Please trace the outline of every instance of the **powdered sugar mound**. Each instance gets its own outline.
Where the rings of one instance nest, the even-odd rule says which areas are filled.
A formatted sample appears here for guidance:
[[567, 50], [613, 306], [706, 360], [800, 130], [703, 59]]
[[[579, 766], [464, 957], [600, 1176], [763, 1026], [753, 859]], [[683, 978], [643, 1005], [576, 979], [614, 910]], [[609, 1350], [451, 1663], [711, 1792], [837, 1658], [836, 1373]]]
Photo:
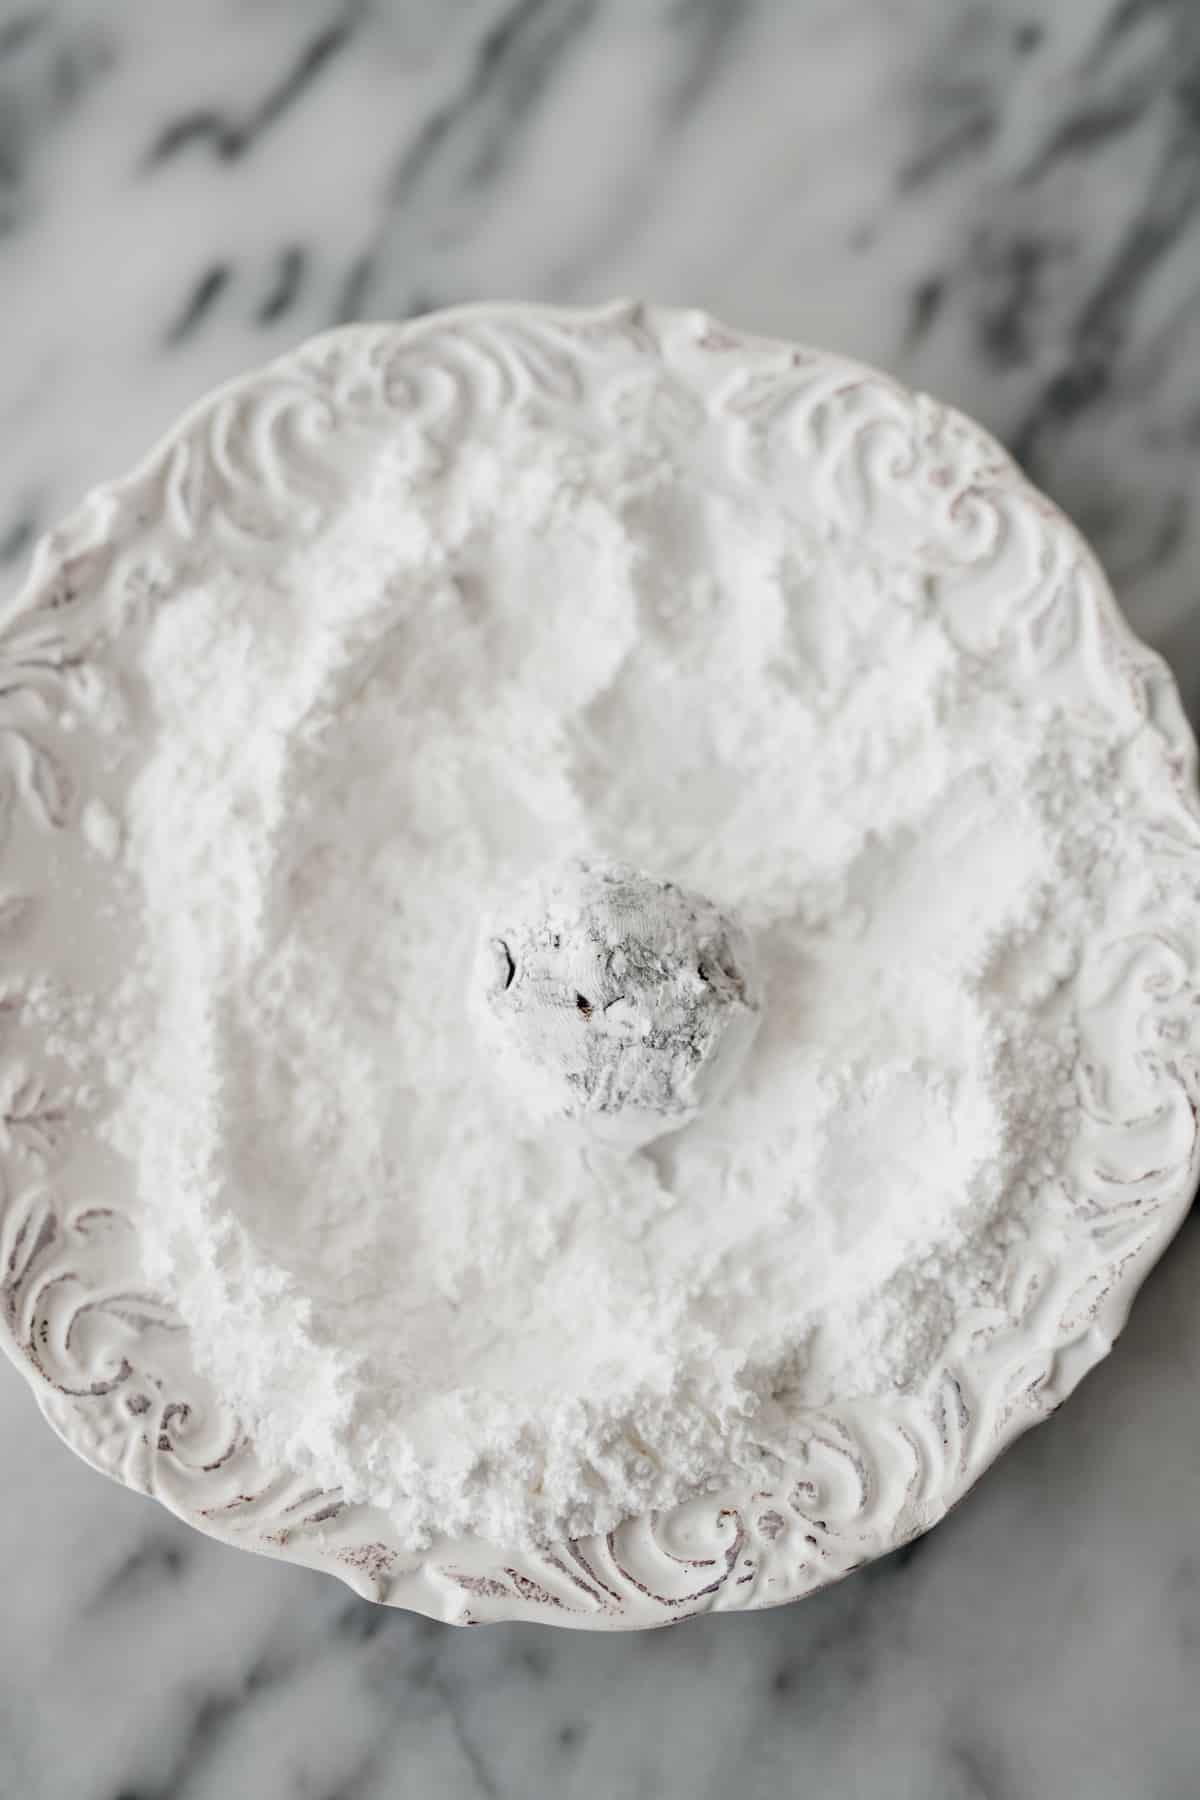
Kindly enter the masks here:
[[[468, 1530], [505, 1543], [599, 1529], [750, 1468], [765, 1447], [785, 1453], [799, 1407], [921, 1382], [965, 1309], [989, 1306], [1001, 1247], [1045, 1196], [1071, 1132], [1075, 1043], [1062, 986], [1095, 915], [1090, 872], [1116, 804], [1099, 779], [1105, 749], [1055, 707], [1034, 708], [949, 638], [928, 583], [906, 565], [886, 569], [848, 538], [818, 537], [755, 494], [685, 474], [664, 452], [536, 426], [513, 411], [443, 465], [400, 435], [370, 459], [356, 494], [319, 537], [256, 578], [212, 564], [156, 612], [140, 655], [155, 733], [119, 826], [147, 937], [127, 998], [147, 1037], [109, 1129], [137, 1170], [151, 1274], [169, 1285], [193, 1327], [196, 1357], [251, 1426], [264, 1454], [387, 1507], [407, 1542]], [[768, 1006], [735, 1088], [693, 1124], [628, 1159], [542, 1133], [513, 1109], [478, 1048], [466, 996], [478, 930], [491, 901], [549, 861], [577, 855], [620, 860], [706, 894], [753, 931]]]

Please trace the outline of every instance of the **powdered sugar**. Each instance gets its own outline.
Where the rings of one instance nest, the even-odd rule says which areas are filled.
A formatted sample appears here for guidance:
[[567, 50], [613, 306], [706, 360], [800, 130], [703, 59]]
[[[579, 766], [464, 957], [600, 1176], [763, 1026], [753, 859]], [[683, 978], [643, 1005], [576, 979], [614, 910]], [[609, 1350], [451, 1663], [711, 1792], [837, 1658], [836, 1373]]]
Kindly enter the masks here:
[[[1061, 987], [1096, 916], [1095, 858], [1120, 854], [1120, 801], [1103, 785], [1107, 744], [954, 642], [927, 579], [680, 460], [652, 438], [551, 428], [504, 411], [448, 462], [403, 433], [365, 459], [357, 492], [319, 536], [255, 579], [213, 560], [156, 612], [138, 655], [155, 734], [103, 853], [121, 852], [147, 935], [123, 1005], [147, 1036], [109, 1131], [137, 1169], [149, 1266], [192, 1322], [197, 1358], [244, 1414], [265, 1454], [387, 1507], [408, 1542], [470, 1529], [501, 1542], [599, 1529], [785, 1454], [803, 1407], [922, 1381], [961, 1312], [988, 1305], [1004, 1242], [1053, 1197], [1072, 1127], [1074, 1032]], [[693, 1124], [630, 1159], [561, 1141], [522, 1118], [480, 1054], [467, 994], [478, 926], [493, 899], [549, 859], [618, 858], [708, 895], [753, 932], [767, 1000], [763, 1025], [733, 1091]]]

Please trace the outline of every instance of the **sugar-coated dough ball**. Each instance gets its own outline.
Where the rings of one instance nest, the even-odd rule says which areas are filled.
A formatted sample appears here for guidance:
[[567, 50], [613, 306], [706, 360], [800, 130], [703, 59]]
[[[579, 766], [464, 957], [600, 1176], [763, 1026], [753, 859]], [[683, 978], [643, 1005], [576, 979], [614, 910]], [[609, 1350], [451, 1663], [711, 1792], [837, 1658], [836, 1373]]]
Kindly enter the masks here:
[[473, 998], [492, 1066], [533, 1118], [574, 1121], [596, 1139], [633, 1150], [687, 1123], [730, 1086], [753, 1038], [763, 1006], [746, 931], [705, 898], [621, 864], [589, 859], [554, 865], [529, 880], [484, 922], [474, 975]]

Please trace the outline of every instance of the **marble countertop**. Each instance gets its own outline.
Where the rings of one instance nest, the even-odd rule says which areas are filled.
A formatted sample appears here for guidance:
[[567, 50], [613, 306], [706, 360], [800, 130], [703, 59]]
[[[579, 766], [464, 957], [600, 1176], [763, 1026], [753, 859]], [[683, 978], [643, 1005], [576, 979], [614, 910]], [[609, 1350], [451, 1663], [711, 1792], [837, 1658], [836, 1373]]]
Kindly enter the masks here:
[[[0, 0], [0, 585], [18, 581], [34, 537], [98, 478], [120, 471], [204, 388], [341, 319], [402, 316], [448, 302], [496, 296], [591, 301], [623, 293], [701, 304], [741, 325], [825, 343], [882, 364], [979, 416], [1091, 534], [1137, 627], [1171, 659], [1194, 717], [1200, 708], [1200, 7], [1191, 0], [267, 0]], [[0, 1800], [473, 1800], [745, 1800], [804, 1793], [844, 1800], [1193, 1800], [1200, 1791], [1200, 1450], [1195, 1383], [1200, 1365], [1200, 1229], [1192, 1222], [1144, 1291], [1121, 1345], [1049, 1425], [1023, 1440], [939, 1530], [901, 1554], [790, 1610], [696, 1621], [643, 1637], [573, 1635], [530, 1626], [464, 1632], [369, 1606], [332, 1581], [218, 1547], [79, 1465], [44, 1427], [18, 1374], [0, 1368]]]

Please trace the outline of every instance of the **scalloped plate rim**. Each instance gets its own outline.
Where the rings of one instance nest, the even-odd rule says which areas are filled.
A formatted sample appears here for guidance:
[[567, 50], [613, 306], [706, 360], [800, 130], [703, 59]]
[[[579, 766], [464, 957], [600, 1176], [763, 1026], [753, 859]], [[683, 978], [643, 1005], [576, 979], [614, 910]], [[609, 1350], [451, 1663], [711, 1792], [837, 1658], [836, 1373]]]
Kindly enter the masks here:
[[[303, 359], [387, 338], [401, 347], [478, 323], [611, 327], [630, 325], [711, 333], [746, 358], [790, 353], [835, 365], [863, 383], [877, 383], [907, 404], [923, 397], [860, 359], [726, 326], [704, 312], [617, 299], [591, 308], [519, 302], [474, 302], [399, 323], [380, 321], [338, 326], [309, 338], [292, 350], [211, 389], [180, 415], [130, 471], [92, 488], [80, 505], [35, 545], [27, 578], [0, 608], [0, 630], [6, 629], [35, 605], [38, 590], [66, 559], [61, 542], [89, 512], [133, 493], [224, 404], [298, 373]], [[748, 1602], [735, 1595], [726, 1578], [675, 1612], [640, 1603], [632, 1590], [622, 1593], [619, 1607], [575, 1611], [530, 1595], [515, 1578], [505, 1594], [489, 1592], [485, 1573], [457, 1592], [418, 1566], [450, 1553], [442, 1545], [399, 1572], [361, 1573], [353, 1563], [330, 1561], [345, 1552], [333, 1527], [315, 1529], [300, 1543], [245, 1537], [159, 1488], [143, 1488], [204, 1535], [280, 1559], [328, 1569], [364, 1595], [458, 1623], [505, 1618], [533, 1618], [579, 1629], [631, 1629], [664, 1625], [709, 1608], [776, 1605], [838, 1580], [859, 1563], [819, 1570], [818, 1578], [790, 1593], [759, 1592], [757, 1581]], [[1012, 1412], [915, 1526], [863, 1559], [869, 1561], [919, 1536], [947, 1513], [1014, 1439], [1064, 1401], [1088, 1372], [1104, 1359], [1124, 1325], [1139, 1288], [1187, 1216], [1197, 1171], [1197, 1145], [1193, 1138], [1188, 1173], [1172, 1201], [1163, 1200], [1155, 1230], [1130, 1255], [1087, 1325], [1058, 1345], [1039, 1391], [1046, 1404]], [[1193, 808], [1198, 750], [1165, 661], [1142, 643], [1121, 611], [1095, 555], [1073, 522], [1038, 491], [990, 433], [953, 407], [933, 401], [942, 418], [965, 429], [974, 445], [994, 459], [1015, 491], [1034, 499], [1090, 575], [1108, 624], [1149, 681], [1153, 677], [1173, 709], [1169, 724], [1156, 723], [1178, 762]], [[4, 1354], [26, 1377], [51, 1428], [89, 1466], [126, 1485], [135, 1485], [78, 1439], [55, 1413], [55, 1394], [6, 1319], [0, 1332]], [[481, 1552], [513, 1578], [512, 1564], [522, 1558], [484, 1545]]]

